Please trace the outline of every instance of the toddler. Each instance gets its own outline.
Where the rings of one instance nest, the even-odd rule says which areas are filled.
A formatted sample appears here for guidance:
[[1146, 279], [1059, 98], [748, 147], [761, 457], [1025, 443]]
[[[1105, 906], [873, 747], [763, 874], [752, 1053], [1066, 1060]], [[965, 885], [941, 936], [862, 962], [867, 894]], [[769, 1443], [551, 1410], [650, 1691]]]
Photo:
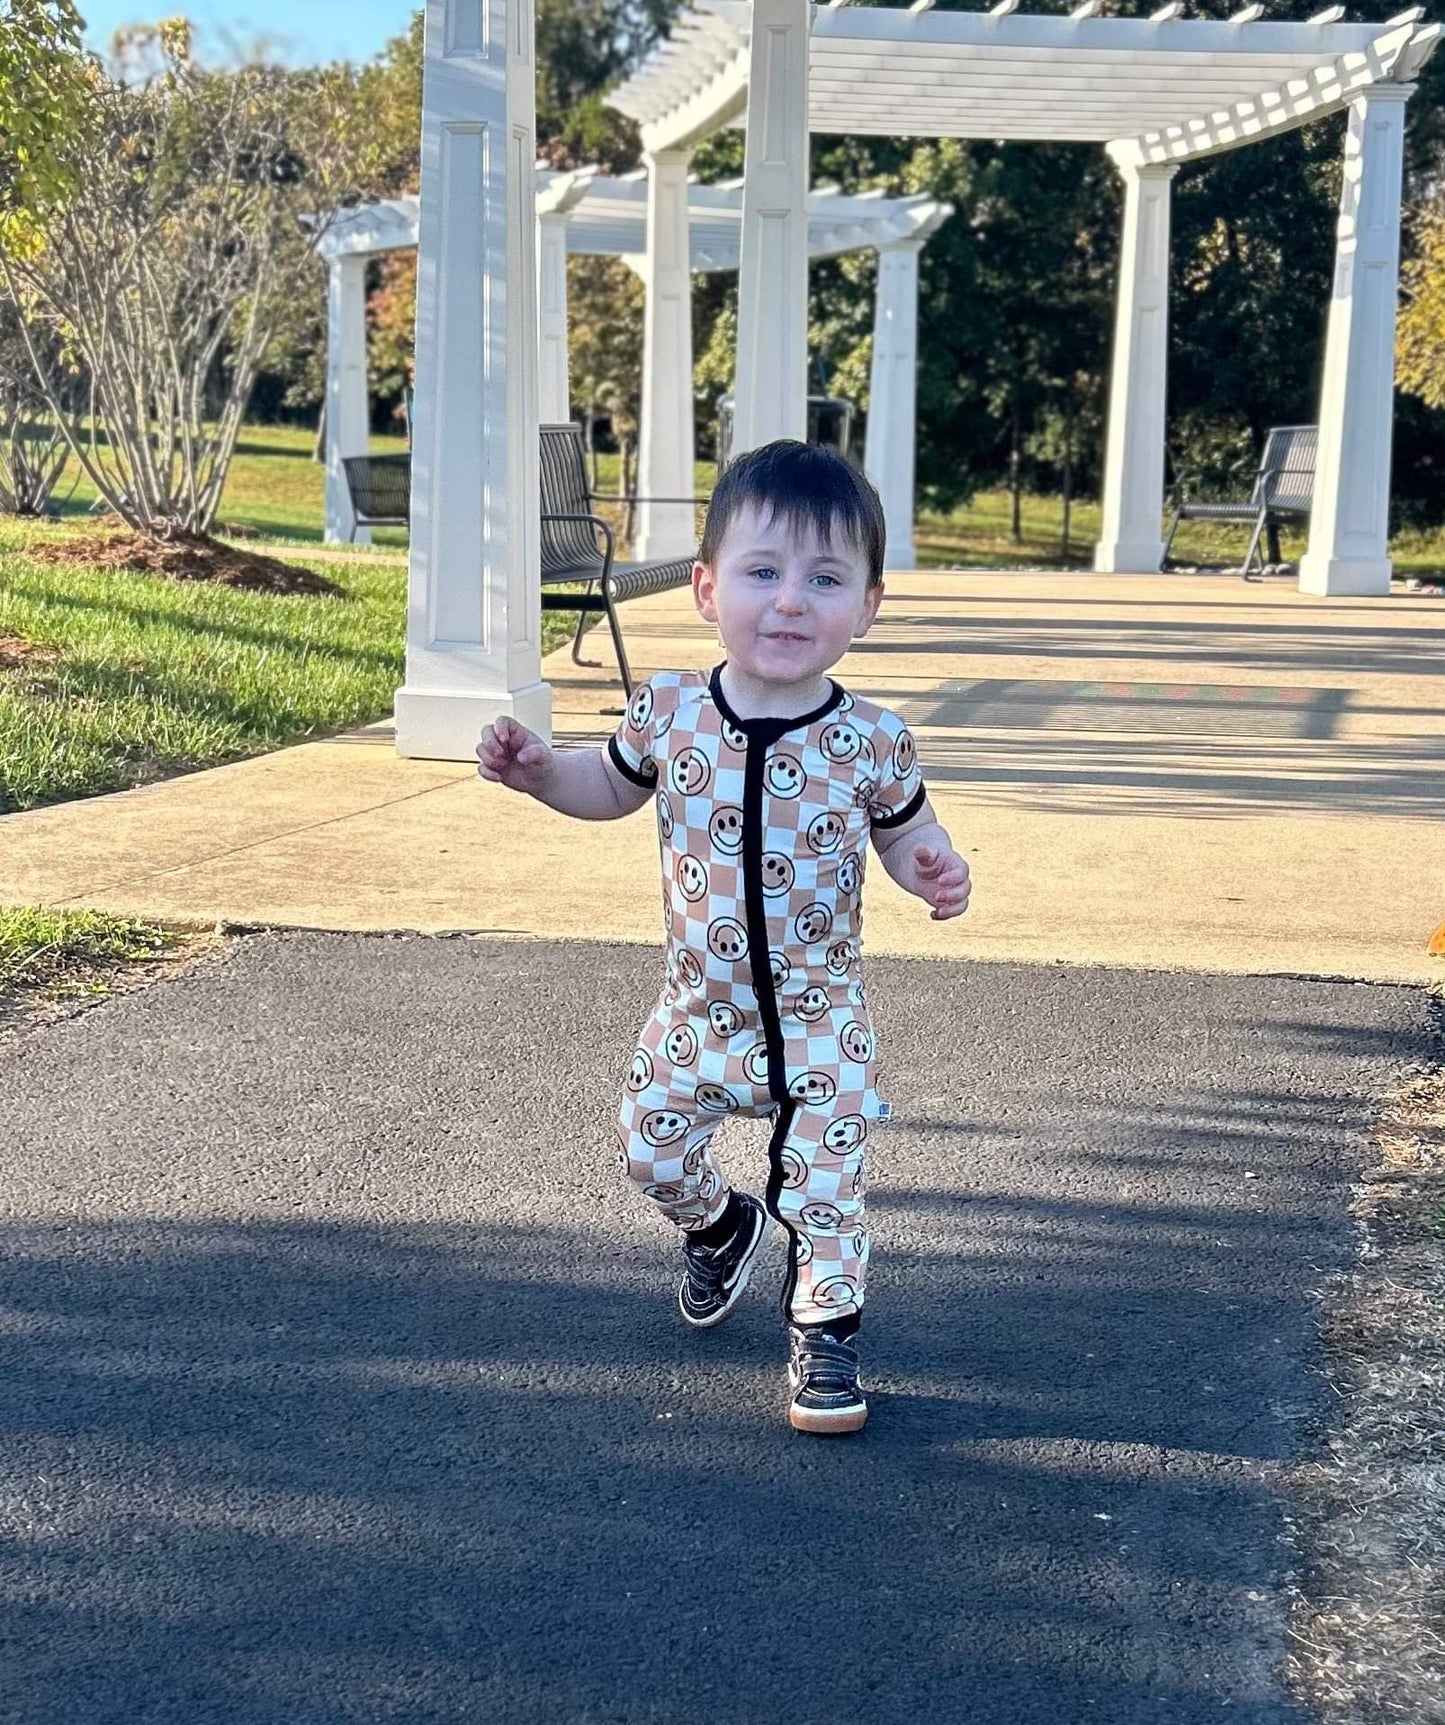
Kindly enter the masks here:
[[[883, 513], [871, 484], [843, 458], [818, 447], [782, 440], [737, 458], [712, 495], [692, 584], [699, 614], [718, 629], [727, 658], [711, 671], [660, 672], [636, 688], [607, 750], [556, 752], [509, 717], [486, 729], [477, 750], [480, 775], [581, 819], [616, 819], [656, 798], [667, 937], [665, 986], [630, 1062], [618, 1124], [622, 1169], [681, 1231], [684, 1266], [678, 1305], [687, 1324], [706, 1329], [729, 1316], [776, 1218], [787, 1236], [788, 1256], [782, 1303], [790, 1340], [790, 1425], [811, 1433], [854, 1432], [867, 1420], [856, 1349], [870, 1242], [863, 1215], [866, 1151], [873, 1124], [888, 1113], [874, 1090], [875, 1044], [860, 967], [861, 895], [869, 840], [891, 877], [946, 919], [967, 909], [969, 870], [932, 814], [909, 730], [890, 710], [848, 692], [826, 673], [873, 624], [882, 598]], [[772, 1118], [764, 1201], [730, 1187], [710, 1147], [719, 1123], [731, 1113]]]

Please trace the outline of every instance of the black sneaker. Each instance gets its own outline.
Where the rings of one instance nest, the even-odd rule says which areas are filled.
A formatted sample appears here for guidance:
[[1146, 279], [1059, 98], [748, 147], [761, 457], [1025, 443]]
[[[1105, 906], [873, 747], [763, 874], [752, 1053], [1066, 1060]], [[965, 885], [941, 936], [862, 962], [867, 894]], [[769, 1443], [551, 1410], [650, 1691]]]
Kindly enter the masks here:
[[822, 1435], [851, 1433], [861, 1428], [867, 1419], [867, 1404], [859, 1383], [859, 1353], [853, 1342], [839, 1340], [824, 1330], [790, 1325], [789, 1380], [793, 1393], [789, 1411], [789, 1424], [796, 1430]]
[[693, 1327], [710, 1327], [721, 1322], [731, 1311], [745, 1291], [756, 1255], [770, 1233], [770, 1220], [761, 1202], [739, 1192], [735, 1195], [742, 1212], [738, 1226], [731, 1238], [717, 1246], [708, 1247], [683, 1234], [683, 1249], [686, 1271], [677, 1296], [683, 1318]]

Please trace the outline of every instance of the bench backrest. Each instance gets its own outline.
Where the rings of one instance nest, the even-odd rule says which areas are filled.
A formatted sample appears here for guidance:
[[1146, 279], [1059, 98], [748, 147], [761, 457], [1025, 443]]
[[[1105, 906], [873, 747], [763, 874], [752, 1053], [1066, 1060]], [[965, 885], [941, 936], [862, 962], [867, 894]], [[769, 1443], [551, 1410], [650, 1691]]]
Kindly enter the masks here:
[[1312, 501], [1319, 427], [1313, 425], [1275, 426], [1269, 430], [1252, 501], [1264, 505], [1308, 509]]
[[403, 524], [409, 523], [411, 455], [395, 455], [343, 457], [345, 475], [354, 513], [358, 521]]
[[584, 522], [548, 520], [549, 516], [595, 514], [588, 486], [582, 428], [575, 423], [541, 425], [539, 470], [541, 507], [540, 560], [543, 575], [603, 565], [596, 532]]

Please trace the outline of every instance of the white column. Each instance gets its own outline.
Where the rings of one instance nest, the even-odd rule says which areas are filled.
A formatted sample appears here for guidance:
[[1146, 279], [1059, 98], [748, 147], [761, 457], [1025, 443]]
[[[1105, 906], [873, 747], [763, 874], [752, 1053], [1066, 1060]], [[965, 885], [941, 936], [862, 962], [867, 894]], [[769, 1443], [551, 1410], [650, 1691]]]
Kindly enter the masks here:
[[[342, 463], [343, 457], [366, 454], [368, 448], [370, 415], [366, 336], [366, 255], [344, 255], [328, 260], [328, 336], [325, 442], [326, 465], [325, 510], [325, 541], [349, 540], [354, 517]], [[371, 529], [362, 526], [355, 535], [358, 543], [371, 543]]]
[[879, 249], [864, 469], [880, 493], [886, 524], [885, 569], [911, 569], [917, 566], [913, 533], [915, 476], [918, 273], [922, 241], [898, 242]]
[[539, 338], [539, 418], [542, 423], [563, 423], [570, 419], [570, 396], [568, 362], [567, 262], [566, 217], [548, 214], [538, 218], [539, 252], [538, 292]]
[[1126, 197], [1113, 355], [1104, 478], [1101, 537], [1095, 549], [1095, 569], [1101, 572], [1145, 572], [1159, 569], [1163, 558], [1162, 517], [1164, 477], [1169, 265], [1170, 183], [1176, 171], [1175, 165], [1142, 164], [1108, 146], [1124, 180]]
[[1405, 103], [1414, 85], [1380, 85], [1351, 102], [1346, 144], [1333, 291], [1329, 312], [1320, 406], [1316, 475], [1308, 547], [1300, 565], [1299, 590], [1318, 595], [1384, 595], [1389, 593], [1388, 516], [1393, 418], [1394, 358]]
[[505, 712], [550, 737], [551, 689], [540, 678], [537, 369], [533, 10], [531, 0], [427, 0], [419, 232], [411, 547], [406, 682], [396, 695], [397, 750], [404, 755], [470, 761], [483, 726]]
[[[638, 490], [643, 497], [690, 497], [695, 491], [695, 452], [691, 302], [691, 267], [687, 176], [691, 158], [690, 150], [671, 150], [644, 157], [648, 173], [646, 289]], [[641, 560], [690, 556], [698, 545], [692, 504], [641, 504], [636, 555]]]
[[753, 0], [752, 8], [741, 245], [733, 450], [737, 454], [781, 437], [806, 437], [808, 274], [807, 191], [809, 150], [808, 71], [810, 12], [808, 0]]

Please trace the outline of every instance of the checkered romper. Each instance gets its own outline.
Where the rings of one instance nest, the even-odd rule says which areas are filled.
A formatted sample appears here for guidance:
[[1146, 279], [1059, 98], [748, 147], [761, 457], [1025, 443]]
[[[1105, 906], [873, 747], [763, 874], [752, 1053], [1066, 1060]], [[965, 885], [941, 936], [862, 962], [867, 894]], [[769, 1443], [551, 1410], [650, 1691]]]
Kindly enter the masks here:
[[624, 1170], [673, 1222], [688, 1230], [719, 1219], [730, 1191], [710, 1149], [716, 1128], [727, 1114], [773, 1115], [766, 1204], [787, 1230], [791, 1252], [782, 1303], [793, 1323], [819, 1323], [858, 1312], [863, 1304], [868, 1245], [863, 1206], [865, 1151], [871, 1124], [881, 1112], [874, 1086], [875, 1045], [860, 968], [863, 880], [870, 831], [907, 822], [925, 805], [913, 735], [895, 715], [832, 682], [828, 700], [800, 719], [739, 719], [728, 707], [716, 670], [659, 674], [636, 688], [608, 751], [616, 770], [641, 787], [656, 788], [667, 943], [665, 989], [640, 1038], [625, 1085], [619, 1132]]

